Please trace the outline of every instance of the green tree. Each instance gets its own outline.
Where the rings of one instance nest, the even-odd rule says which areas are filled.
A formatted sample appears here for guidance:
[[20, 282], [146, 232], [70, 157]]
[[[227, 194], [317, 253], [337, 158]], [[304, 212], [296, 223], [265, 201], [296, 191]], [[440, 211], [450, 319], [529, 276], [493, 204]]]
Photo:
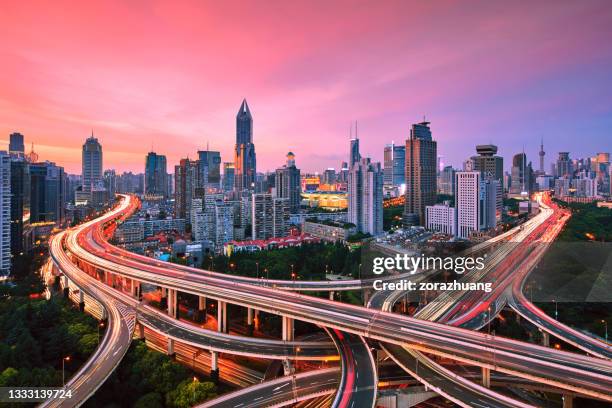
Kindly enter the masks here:
[[202, 382], [195, 380], [187, 380], [182, 382], [181, 382], [177, 388], [167, 394], [166, 402], [169, 407], [180, 408], [188, 408], [193, 406], [215, 396], [216, 396], [216, 386], [211, 382]]

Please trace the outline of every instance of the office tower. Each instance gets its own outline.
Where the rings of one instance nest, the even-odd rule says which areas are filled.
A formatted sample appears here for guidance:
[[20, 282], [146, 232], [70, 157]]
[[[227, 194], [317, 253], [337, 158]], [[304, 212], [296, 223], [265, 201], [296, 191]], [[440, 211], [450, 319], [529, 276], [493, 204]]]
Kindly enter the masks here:
[[327, 168], [323, 173], [323, 184], [325, 184], [332, 185], [336, 183], [336, 172], [334, 168]]
[[208, 192], [210, 191], [215, 192], [221, 189], [221, 175], [220, 171], [221, 159], [220, 152], [207, 150], [203, 151], [198, 151], [198, 185]]
[[223, 165], [223, 190], [227, 192], [234, 190], [235, 178], [235, 168], [233, 162], [224, 162]]
[[421, 122], [412, 126], [410, 134], [410, 138], [406, 141], [405, 156], [406, 166], [406, 184], [404, 218], [405, 225], [425, 225], [425, 207], [436, 203], [436, 170], [437, 144], [432, 138], [430, 127], [430, 122]]
[[359, 140], [356, 136], [355, 138], [350, 140], [349, 164], [349, 169], [354, 166], [354, 165], [360, 161], [361, 157], [359, 149]]
[[539, 161], [540, 159], [539, 166], [539, 175], [545, 175], [544, 165], [545, 153], [543, 145], [543, 139], [542, 137], [541, 142], [539, 154]]
[[610, 172], [610, 154], [601, 152], [597, 154], [595, 160], [595, 173], [597, 181], [597, 185], [598, 191], [604, 194], [610, 195], [612, 193], [611, 188], [612, 184], [609, 176]]
[[598, 187], [597, 180], [593, 178], [587, 177], [582, 177], [571, 180], [572, 185], [575, 197], [596, 198], [598, 195]]
[[193, 198], [202, 198], [202, 194], [197, 191], [197, 162], [187, 159], [181, 159], [179, 165], [175, 165], [175, 171], [174, 175], [175, 183], [175, 218], [183, 218], [187, 220], [191, 220], [191, 206]]
[[476, 145], [477, 156], [472, 156], [471, 159], [473, 165], [472, 170], [475, 171], [480, 171], [484, 180], [497, 180], [501, 183], [503, 179], [503, 158], [496, 155], [497, 151], [497, 146], [490, 144], [488, 145]]
[[448, 200], [442, 204], [436, 204], [432, 206], [426, 206], [426, 229], [450, 235], [456, 235], [455, 225], [456, 223], [456, 213], [455, 208], [450, 206]]
[[235, 190], [239, 192], [245, 190], [253, 190], [255, 181], [256, 169], [256, 160], [255, 147], [253, 143], [253, 120], [246, 99], [244, 99], [236, 117], [236, 126], [235, 165]]
[[405, 174], [406, 170], [405, 161], [406, 146], [396, 145], [392, 142], [391, 144], [385, 146], [384, 151], [384, 186], [393, 186], [398, 187], [405, 183]]
[[1, 211], [0, 216], [0, 276], [6, 276], [10, 273], [11, 259], [11, 173], [11, 160], [9, 154], [5, 151], [0, 151], [0, 207]]
[[353, 165], [349, 171], [348, 184], [348, 221], [356, 226], [357, 231], [373, 235], [377, 235], [383, 232], [382, 210], [383, 198], [383, 173], [380, 163], [371, 163], [369, 158], [363, 158]]
[[514, 156], [511, 176], [511, 183], [509, 191], [509, 194], [516, 196], [528, 196], [532, 191], [533, 173], [531, 163], [527, 164], [527, 159], [525, 153], [519, 153]]
[[336, 176], [336, 180], [338, 183], [342, 183], [344, 184], [348, 182], [348, 173], [349, 171], [348, 162], [342, 162], [340, 168], [340, 169]]
[[98, 141], [98, 139], [94, 137], [92, 132], [91, 137], [87, 138], [82, 148], [82, 163], [83, 191], [88, 193], [91, 192], [92, 188], [102, 182], [103, 174], [103, 160], [102, 147]]
[[24, 136], [17, 132], [10, 134], [9, 147], [9, 154], [15, 156], [23, 157], [25, 153], [24, 142]]
[[509, 192], [511, 185], [512, 178], [510, 173], [506, 171], [505, 173], [504, 171], [503, 186], [503, 191], [505, 192]]
[[502, 186], [500, 180], [494, 180], [481, 178], [480, 183], [480, 203], [481, 209], [480, 228], [485, 230], [495, 228], [501, 220], [503, 203], [502, 196]]
[[23, 238], [25, 229], [29, 223], [30, 217], [30, 180], [29, 165], [22, 156], [17, 156], [13, 155], [10, 164], [10, 189], [11, 193], [10, 216], [11, 252], [13, 256], [18, 256], [24, 251]]
[[438, 186], [438, 190], [440, 194], [449, 195], [454, 195], [455, 171], [452, 166], [445, 166], [443, 170], [442, 170], [440, 174]]
[[30, 163], [30, 208], [31, 214], [30, 218], [32, 223], [43, 222], [53, 222], [60, 225], [64, 222], [66, 197], [65, 190], [66, 185], [64, 169], [52, 162]]
[[145, 194], [148, 195], [162, 196], [166, 199], [169, 195], [168, 186], [167, 160], [165, 155], [160, 155], [154, 152], [149, 152], [146, 157], [145, 164]]
[[559, 152], [558, 157], [556, 164], [556, 177], [572, 177], [572, 167], [571, 162], [569, 156], [569, 152]]
[[103, 179], [104, 183], [104, 188], [107, 192], [108, 196], [110, 200], [114, 200], [115, 195], [117, 191], [117, 178], [115, 170], [111, 169], [104, 171]]
[[461, 238], [468, 238], [474, 232], [479, 231], [480, 227], [481, 209], [480, 204], [480, 187], [481, 173], [478, 171], [472, 171], [466, 172], [462, 171], [456, 173], [455, 189], [456, 217], [457, 224], [456, 229], [457, 236]]
[[301, 186], [300, 171], [295, 164], [295, 156], [292, 152], [288, 152], [287, 157], [286, 165], [276, 170], [275, 179], [275, 193], [277, 198], [285, 198], [289, 200], [289, 209], [291, 213], [299, 213], [301, 198]]

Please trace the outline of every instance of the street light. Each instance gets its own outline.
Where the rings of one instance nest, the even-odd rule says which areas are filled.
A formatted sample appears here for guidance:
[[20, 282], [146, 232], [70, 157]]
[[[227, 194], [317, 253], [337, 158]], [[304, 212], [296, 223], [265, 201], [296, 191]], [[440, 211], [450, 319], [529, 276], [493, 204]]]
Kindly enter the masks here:
[[65, 385], [65, 363], [66, 361], [70, 361], [70, 356], [65, 356], [67, 357], [62, 358], [62, 380], [63, 388]]
[[608, 343], [608, 325], [606, 320], [601, 320], [601, 323], [604, 324], [605, 332], [605, 342]]
[[103, 328], [104, 326], [104, 322], [99, 322], [99, 324], [97, 325], [98, 341], [98, 345], [100, 342], [100, 328]]
[[557, 303], [555, 299], [552, 300], [555, 305], [555, 319], [558, 320], [558, 312]]

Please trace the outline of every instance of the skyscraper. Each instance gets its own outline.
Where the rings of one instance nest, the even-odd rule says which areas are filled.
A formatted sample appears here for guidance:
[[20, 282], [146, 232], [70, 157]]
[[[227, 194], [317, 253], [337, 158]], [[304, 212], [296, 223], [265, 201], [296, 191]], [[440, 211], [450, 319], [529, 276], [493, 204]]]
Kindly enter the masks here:
[[510, 195], [517, 196], [523, 196], [528, 195], [532, 192], [533, 174], [531, 163], [527, 163], [527, 159], [525, 153], [518, 153], [513, 158], [513, 165], [511, 171], [511, 182], [509, 192]]
[[11, 177], [10, 173], [11, 169], [10, 155], [5, 151], [0, 151], [0, 239], [0, 276], [6, 276], [10, 273], [11, 259], [11, 221], [10, 217], [11, 213]]
[[54, 222], [57, 224], [63, 224], [65, 217], [65, 212], [66, 194], [65, 190], [66, 184], [65, 175], [63, 167], [58, 166], [51, 162], [30, 163], [30, 204], [31, 214], [30, 218], [32, 223], [39, 222]]
[[235, 181], [235, 166], [233, 162], [224, 162], [223, 165], [223, 190], [227, 192], [227, 191], [231, 191], [234, 189]]
[[348, 178], [348, 222], [355, 224], [358, 231], [375, 235], [380, 234], [383, 230], [383, 222], [382, 218], [383, 214], [383, 173], [380, 163], [371, 163], [369, 158], [362, 158], [350, 168]]
[[406, 169], [405, 162], [405, 146], [399, 146], [392, 143], [384, 147], [384, 186], [393, 186], [398, 187], [405, 183], [405, 173]]
[[100, 183], [103, 177], [103, 160], [102, 147], [97, 138], [93, 137], [93, 131], [91, 137], [87, 138], [82, 148], [82, 171], [83, 183], [82, 188], [84, 192], [90, 193], [93, 187]]
[[471, 157], [472, 165], [472, 170], [481, 172], [482, 178], [488, 180], [497, 180], [501, 183], [503, 180], [503, 158], [496, 155], [497, 151], [497, 146], [490, 144], [488, 145], [477, 145], [476, 148], [478, 155]]
[[17, 132], [10, 134], [9, 149], [9, 154], [17, 156], [24, 156], [25, 152], [24, 141], [24, 136]]
[[404, 221], [405, 225], [425, 225], [425, 207], [436, 203], [437, 143], [432, 138], [430, 127], [430, 122], [424, 122], [412, 125], [410, 137], [406, 142], [405, 154], [406, 168], [405, 176], [406, 182]]
[[559, 152], [557, 161], [556, 166], [557, 177], [571, 177], [572, 173], [572, 167], [571, 162], [569, 156], [569, 152]]
[[301, 188], [300, 171], [295, 164], [295, 156], [291, 151], [287, 155], [287, 160], [286, 165], [276, 170], [275, 185], [276, 197], [281, 198], [285, 198], [289, 200], [289, 209], [291, 213], [298, 213], [300, 208], [301, 196]]
[[351, 139], [350, 142], [349, 163], [349, 168], [358, 163], [361, 158], [360, 152], [359, 149], [359, 140], [356, 135], [356, 137]]
[[175, 165], [175, 171], [174, 175], [175, 181], [175, 204], [175, 218], [185, 218], [188, 222], [191, 218], [191, 210], [192, 200], [195, 198], [202, 198], [202, 195], [197, 193], [197, 162], [187, 159], [181, 159], [179, 165]]
[[167, 161], [165, 155], [159, 155], [154, 152], [149, 152], [146, 157], [145, 168], [145, 194], [150, 195], [162, 196], [166, 199], [168, 196], [168, 184]]
[[253, 120], [246, 99], [244, 99], [236, 117], [236, 126], [235, 165], [235, 190], [239, 192], [245, 190], [253, 190], [253, 186], [255, 181], [256, 169], [256, 160], [255, 147], [253, 143]]
[[23, 157], [12, 156], [10, 166], [11, 202], [10, 220], [11, 242], [11, 252], [13, 256], [17, 256], [24, 251], [23, 240], [24, 228], [29, 224], [30, 214], [30, 180], [29, 165]]
[[205, 191], [218, 191], [221, 187], [221, 175], [220, 171], [221, 159], [220, 152], [207, 150], [203, 151], [198, 151], [198, 180], [199, 187], [203, 187]]

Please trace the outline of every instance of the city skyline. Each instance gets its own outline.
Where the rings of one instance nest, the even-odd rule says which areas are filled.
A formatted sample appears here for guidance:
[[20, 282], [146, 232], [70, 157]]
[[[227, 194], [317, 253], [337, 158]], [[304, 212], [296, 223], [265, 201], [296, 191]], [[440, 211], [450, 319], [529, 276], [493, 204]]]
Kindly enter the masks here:
[[[143, 15], [138, 9], [114, 3], [76, 8], [72, 13], [39, 5], [45, 12], [31, 15], [27, 6], [9, 5], [0, 20], [0, 51], [4, 56], [0, 120], [0, 140], [8, 146], [8, 135], [16, 131], [25, 135], [27, 152], [32, 141], [42, 160], [54, 161], [71, 173], [80, 173], [79, 149], [92, 128], [105, 150], [105, 168], [143, 173], [147, 146], [167, 157], [170, 168], [187, 155], [193, 159], [207, 144], [227, 162], [233, 160], [236, 108], [246, 96], [254, 118], [253, 135], [260, 171], [272, 171], [283, 164], [286, 151], [295, 152], [303, 172], [317, 172], [345, 161], [350, 122], [358, 120], [362, 153], [382, 163], [384, 144], [405, 142], [411, 125], [428, 117], [444, 163], [459, 167], [465, 158], [472, 156], [475, 144], [495, 143], [506, 162], [524, 148], [536, 169], [541, 137], [546, 150], [546, 171], [558, 151], [571, 151], [571, 157], [587, 157], [609, 149], [611, 85], [606, 73], [612, 57], [607, 41], [612, 13], [602, 2], [556, 4], [553, 12], [544, 2], [530, 6], [528, 15], [520, 6], [510, 8], [483, 3], [466, 15], [461, 6], [391, 3], [372, 11], [362, 2], [351, 7], [298, 5], [289, 10], [260, 7], [185, 3], [170, 10], [159, 4]], [[128, 27], [114, 17], [120, 13], [140, 32], [127, 37]], [[272, 35], [280, 29], [288, 33], [283, 39]], [[109, 33], [106, 28], [111, 20], [117, 27]], [[35, 34], [27, 31], [32, 24], [40, 28]]]

